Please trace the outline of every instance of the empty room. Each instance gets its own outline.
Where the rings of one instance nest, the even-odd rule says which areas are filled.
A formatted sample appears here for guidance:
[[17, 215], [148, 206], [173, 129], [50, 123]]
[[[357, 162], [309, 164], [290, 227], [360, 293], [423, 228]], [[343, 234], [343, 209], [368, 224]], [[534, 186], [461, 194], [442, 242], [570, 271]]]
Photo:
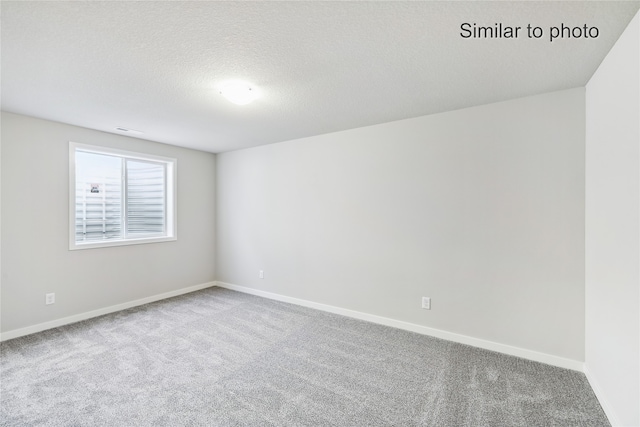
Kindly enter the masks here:
[[640, 426], [640, 1], [594, 1], [1, 1], [0, 6], [1, 67], [0, 214], [0, 426]]

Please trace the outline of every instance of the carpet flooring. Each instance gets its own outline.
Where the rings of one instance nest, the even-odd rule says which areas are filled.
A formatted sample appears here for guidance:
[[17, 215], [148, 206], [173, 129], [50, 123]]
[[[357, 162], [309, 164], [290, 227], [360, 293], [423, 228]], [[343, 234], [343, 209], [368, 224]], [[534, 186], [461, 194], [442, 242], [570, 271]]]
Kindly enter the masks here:
[[456, 426], [609, 426], [584, 374], [401, 330], [219, 288], [204, 290], [0, 343], [0, 425], [5, 426]]

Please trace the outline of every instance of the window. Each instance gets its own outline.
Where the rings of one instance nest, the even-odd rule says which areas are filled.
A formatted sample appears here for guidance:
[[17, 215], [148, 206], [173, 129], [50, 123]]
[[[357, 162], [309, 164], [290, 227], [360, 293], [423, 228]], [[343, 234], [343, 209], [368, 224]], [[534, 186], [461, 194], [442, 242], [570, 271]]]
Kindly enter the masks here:
[[167, 158], [70, 142], [70, 197], [69, 250], [156, 242], [176, 240], [175, 187], [176, 159]]

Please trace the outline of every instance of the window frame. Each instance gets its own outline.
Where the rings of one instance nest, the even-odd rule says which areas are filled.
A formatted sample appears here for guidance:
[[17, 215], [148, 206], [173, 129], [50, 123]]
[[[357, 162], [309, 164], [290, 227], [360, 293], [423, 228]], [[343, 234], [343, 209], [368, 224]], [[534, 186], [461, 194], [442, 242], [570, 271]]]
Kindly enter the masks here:
[[[109, 247], [176, 241], [177, 237], [177, 159], [149, 154], [130, 151], [101, 146], [78, 143], [69, 141], [69, 250], [78, 250]], [[107, 155], [144, 162], [161, 163], [165, 165], [165, 190], [166, 194], [165, 203], [165, 234], [161, 236], [133, 237], [126, 237], [106, 241], [76, 242], [75, 224], [76, 218], [76, 151]], [[121, 215], [126, 218], [126, 195], [122, 195], [123, 202]], [[126, 181], [123, 181], [123, 191], [127, 191]], [[123, 234], [126, 236], [126, 232], [123, 226]]]

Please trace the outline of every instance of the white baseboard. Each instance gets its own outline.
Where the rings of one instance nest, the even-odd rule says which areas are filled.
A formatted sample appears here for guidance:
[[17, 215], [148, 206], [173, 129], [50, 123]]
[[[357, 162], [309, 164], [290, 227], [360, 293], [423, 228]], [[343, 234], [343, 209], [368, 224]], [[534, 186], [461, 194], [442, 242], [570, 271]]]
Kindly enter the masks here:
[[54, 328], [100, 316], [134, 307], [169, 298], [211, 287], [216, 285], [215, 281], [202, 284], [196, 285], [136, 300], [91, 311], [26, 327], [5, 332], [0, 334], [0, 342]]
[[315, 302], [228, 283], [217, 281], [217, 286], [228, 289], [276, 300], [329, 312], [392, 327], [468, 345], [551, 365], [582, 372], [584, 364], [583, 362], [503, 344], [437, 329], [402, 321]]
[[[298, 305], [333, 313], [430, 336], [519, 357], [564, 368], [580, 371], [585, 371], [583, 362], [503, 344], [424, 326], [384, 317], [283, 295], [218, 281], [201, 284], [136, 300], [87, 312], [26, 327], [5, 332], [0, 334], [0, 342], [100, 316], [157, 301], [215, 286]], [[600, 401], [605, 402], [597, 390], [596, 383], [587, 375], [590, 382]], [[608, 410], [603, 403], [603, 407], [608, 416], [612, 419]]]
[[587, 363], [584, 363], [583, 371], [603, 410], [609, 421], [613, 427], [622, 425], [618, 418], [615, 414], [611, 405], [606, 397], [606, 396], [599, 384], [589, 369]]

